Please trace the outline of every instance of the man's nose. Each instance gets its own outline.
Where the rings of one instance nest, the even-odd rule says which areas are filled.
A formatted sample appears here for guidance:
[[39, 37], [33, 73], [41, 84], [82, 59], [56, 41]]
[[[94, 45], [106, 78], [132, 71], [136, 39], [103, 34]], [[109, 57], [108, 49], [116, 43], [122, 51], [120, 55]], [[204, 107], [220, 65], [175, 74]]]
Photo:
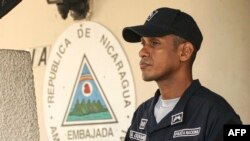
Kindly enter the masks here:
[[150, 56], [149, 55], [149, 54], [148, 50], [146, 46], [143, 46], [141, 50], [139, 51], [139, 55], [141, 58], [146, 57]]

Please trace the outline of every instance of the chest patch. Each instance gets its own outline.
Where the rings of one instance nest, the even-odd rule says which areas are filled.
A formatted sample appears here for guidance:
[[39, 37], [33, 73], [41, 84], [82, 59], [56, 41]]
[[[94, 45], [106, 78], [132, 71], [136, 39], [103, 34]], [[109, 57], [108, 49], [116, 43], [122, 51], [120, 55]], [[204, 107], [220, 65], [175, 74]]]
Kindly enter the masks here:
[[183, 121], [183, 112], [179, 112], [181, 113], [178, 113], [174, 115], [172, 115], [171, 125], [173, 125], [179, 123]]
[[192, 136], [196, 136], [200, 134], [200, 127], [196, 127], [198, 128], [188, 128], [174, 131], [173, 138], [182, 137]]
[[140, 124], [139, 129], [145, 129], [145, 127], [147, 123], [148, 119], [141, 119], [141, 120]]
[[138, 141], [146, 141], [146, 139], [147, 135], [142, 133], [137, 132], [132, 130], [130, 130], [130, 138], [131, 138]]

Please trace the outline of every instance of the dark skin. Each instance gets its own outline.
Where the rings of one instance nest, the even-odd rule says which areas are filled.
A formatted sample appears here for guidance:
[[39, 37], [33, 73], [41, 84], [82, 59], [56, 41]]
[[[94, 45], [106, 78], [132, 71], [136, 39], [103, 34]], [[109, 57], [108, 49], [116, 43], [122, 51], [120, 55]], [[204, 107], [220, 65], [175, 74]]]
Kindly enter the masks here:
[[142, 37], [141, 40], [143, 47], [139, 52], [139, 55], [141, 59], [140, 66], [142, 73], [143, 80], [148, 81], [156, 81], [163, 99], [171, 99], [181, 97], [185, 90], [189, 87], [193, 80], [192, 75], [192, 68], [190, 62], [191, 56], [194, 50], [194, 46], [190, 42], [186, 42], [182, 43], [177, 46], [174, 46], [175, 35], [168, 35], [160, 37]]

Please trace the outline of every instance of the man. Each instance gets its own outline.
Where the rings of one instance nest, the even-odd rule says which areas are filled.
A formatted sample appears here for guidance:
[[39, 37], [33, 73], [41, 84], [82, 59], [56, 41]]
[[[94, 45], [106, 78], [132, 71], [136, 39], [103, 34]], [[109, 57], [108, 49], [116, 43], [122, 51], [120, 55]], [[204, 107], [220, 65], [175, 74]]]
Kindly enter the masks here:
[[145, 81], [155, 81], [159, 87], [154, 96], [139, 106], [134, 114], [131, 125], [128, 130], [125, 141], [169, 141], [173, 140], [178, 141], [223, 141], [223, 126], [226, 124], [242, 124], [240, 118], [229, 104], [222, 97], [202, 86], [198, 80], [193, 80], [192, 75], [192, 66], [197, 52], [200, 48], [203, 37], [198, 26], [192, 17], [186, 13], [176, 9], [166, 8], [159, 8], [151, 13], [143, 25], [129, 27], [123, 28], [123, 38], [129, 42], [141, 42], [143, 46], [139, 53], [141, 59], [140, 66], [142, 72], [142, 76]]

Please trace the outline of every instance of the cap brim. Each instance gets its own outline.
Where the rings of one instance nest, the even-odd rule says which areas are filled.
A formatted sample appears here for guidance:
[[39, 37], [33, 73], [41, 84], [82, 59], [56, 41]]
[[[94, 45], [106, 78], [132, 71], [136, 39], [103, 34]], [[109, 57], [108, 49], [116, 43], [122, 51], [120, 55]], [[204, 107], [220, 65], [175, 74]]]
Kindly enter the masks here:
[[173, 33], [174, 32], [169, 29], [167, 29], [152, 25], [141, 25], [137, 26], [127, 27], [124, 28], [122, 33], [124, 40], [126, 40], [128, 42], [139, 42], [141, 41], [141, 37], [158, 37]]

